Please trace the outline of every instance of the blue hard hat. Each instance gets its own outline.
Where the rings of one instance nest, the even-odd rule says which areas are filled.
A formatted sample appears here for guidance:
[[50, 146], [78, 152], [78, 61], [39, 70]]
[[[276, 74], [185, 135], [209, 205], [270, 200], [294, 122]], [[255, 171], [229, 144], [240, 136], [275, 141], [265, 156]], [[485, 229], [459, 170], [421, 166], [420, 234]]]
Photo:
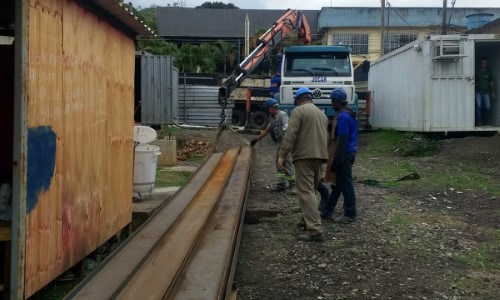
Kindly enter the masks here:
[[273, 83], [280, 84], [281, 82], [281, 77], [278, 75], [274, 75], [271, 79], [271, 83]]
[[308, 89], [310, 88], [304, 87], [299, 88], [296, 92], [295, 95], [295, 97], [293, 98], [297, 99], [302, 95], [306, 94], [310, 94], [312, 97], [312, 92]]
[[266, 102], [266, 108], [268, 108], [268, 109], [273, 106], [277, 106], [278, 105], [278, 101], [277, 100], [273, 98], [269, 98]]
[[347, 102], [347, 95], [345, 91], [341, 88], [337, 88], [339, 89], [334, 89], [331, 93], [330, 98], [333, 100], [331, 101], [336, 101]]

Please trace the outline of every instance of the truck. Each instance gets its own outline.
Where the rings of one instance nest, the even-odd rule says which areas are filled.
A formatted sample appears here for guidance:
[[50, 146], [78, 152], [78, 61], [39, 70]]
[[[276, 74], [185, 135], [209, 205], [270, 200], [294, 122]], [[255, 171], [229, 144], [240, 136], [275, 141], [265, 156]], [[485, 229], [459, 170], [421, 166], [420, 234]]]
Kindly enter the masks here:
[[[283, 16], [276, 21], [258, 40], [258, 45], [236, 68], [219, 89], [218, 101], [221, 108], [220, 123], [222, 127], [227, 123], [225, 111], [229, 98], [234, 90], [238, 88], [246, 78], [282, 40], [292, 31], [296, 31], [300, 46], [286, 47], [283, 51], [280, 92], [281, 96], [280, 106], [290, 114], [293, 109], [294, 93], [299, 87], [308, 86], [313, 93], [314, 103], [320, 107], [331, 120], [334, 112], [330, 104], [330, 92], [336, 88], [343, 88], [349, 96], [349, 106], [355, 110], [356, 103], [353, 72], [350, 48], [345, 46], [316, 46], [310, 45], [311, 41], [310, 29], [304, 14], [296, 10], [288, 9]], [[260, 110], [254, 110], [252, 119], [252, 110], [251, 95], [247, 95], [246, 99], [245, 116], [245, 129], [250, 129], [250, 120], [255, 120], [257, 115], [266, 115]]]
[[355, 111], [357, 106], [357, 99], [355, 91], [353, 71], [350, 48], [346, 46], [292, 46], [284, 48], [283, 55], [280, 94], [280, 109], [290, 114], [294, 107], [294, 94], [299, 88], [304, 86], [309, 88], [313, 95], [313, 101], [332, 121], [334, 113], [333, 109], [331, 105], [330, 94], [334, 89], [340, 88], [344, 89], [348, 96], [348, 106]]

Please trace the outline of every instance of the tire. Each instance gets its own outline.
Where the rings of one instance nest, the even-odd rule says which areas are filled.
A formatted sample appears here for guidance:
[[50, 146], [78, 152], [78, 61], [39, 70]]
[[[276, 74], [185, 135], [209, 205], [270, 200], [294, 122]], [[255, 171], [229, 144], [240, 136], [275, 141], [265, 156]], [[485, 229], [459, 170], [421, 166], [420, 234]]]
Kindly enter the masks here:
[[260, 130], [265, 128], [266, 124], [267, 124], [268, 118], [267, 114], [262, 111], [256, 111], [254, 112], [253, 112], [250, 118], [250, 126], [255, 129], [259, 129]]
[[246, 117], [246, 113], [242, 111], [238, 110], [233, 110], [232, 115], [232, 124], [234, 124], [239, 126], [243, 126], [245, 125]]

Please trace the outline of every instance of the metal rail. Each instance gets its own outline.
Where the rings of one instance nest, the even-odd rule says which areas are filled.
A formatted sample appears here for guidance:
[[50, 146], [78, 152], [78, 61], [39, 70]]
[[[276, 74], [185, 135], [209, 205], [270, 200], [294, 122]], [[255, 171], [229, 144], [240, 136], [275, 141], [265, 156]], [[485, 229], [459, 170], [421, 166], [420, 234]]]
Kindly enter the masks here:
[[251, 148], [247, 147], [227, 149], [225, 153], [213, 154], [193, 176], [189, 181], [168, 203], [164, 205], [122, 246], [66, 297], [69, 299], [224, 299], [229, 297], [234, 270], [233, 263], [237, 252], [250, 173]]

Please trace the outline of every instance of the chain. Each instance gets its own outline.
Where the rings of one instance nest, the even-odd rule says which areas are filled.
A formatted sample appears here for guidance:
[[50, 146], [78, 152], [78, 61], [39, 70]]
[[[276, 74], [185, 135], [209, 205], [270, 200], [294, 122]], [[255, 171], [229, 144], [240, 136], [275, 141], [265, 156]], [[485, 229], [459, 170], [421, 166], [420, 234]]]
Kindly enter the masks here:
[[225, 112], [227, 104], [227, 99], [225, 99], [220, 103], [221, 107], [221, 111], [220, 116], [221, 120], [219, 124], [220, 127], [225, 127], [226, 125], [226, 116]]

